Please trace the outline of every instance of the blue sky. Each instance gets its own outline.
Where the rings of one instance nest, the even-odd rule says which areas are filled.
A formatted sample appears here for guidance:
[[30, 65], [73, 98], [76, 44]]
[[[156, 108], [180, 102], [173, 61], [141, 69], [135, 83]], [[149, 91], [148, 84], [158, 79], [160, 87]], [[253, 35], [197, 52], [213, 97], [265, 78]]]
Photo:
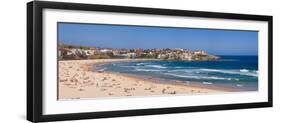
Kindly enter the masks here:
[[258, 32], [250, 31], [219, 30], [205, 29], [179, 28], [152, 27], [136, 26], [114, 25], [83, 24], [67, 23], [58, 23], [58, 38], [59, 42], [66, 44], [89, 46], [101, 47], [108, 48], [140, 48], [144, 49], [161, 48], [183, 48], [193, 50], [204, 50], [211, 54], [218, 55], [258, 55]]

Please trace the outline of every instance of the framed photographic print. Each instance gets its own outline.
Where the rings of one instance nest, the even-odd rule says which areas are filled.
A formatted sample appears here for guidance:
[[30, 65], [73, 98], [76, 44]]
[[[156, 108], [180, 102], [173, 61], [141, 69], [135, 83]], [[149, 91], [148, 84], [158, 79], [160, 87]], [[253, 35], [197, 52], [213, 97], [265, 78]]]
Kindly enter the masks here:
[[250, 108], [272, 107], [272, 16], [193, 11], [117, 6], [37, 1], [27, 3], [27, 108], [27, 120], [35, 122], [100, 118], [160, 114], [220, 110]]

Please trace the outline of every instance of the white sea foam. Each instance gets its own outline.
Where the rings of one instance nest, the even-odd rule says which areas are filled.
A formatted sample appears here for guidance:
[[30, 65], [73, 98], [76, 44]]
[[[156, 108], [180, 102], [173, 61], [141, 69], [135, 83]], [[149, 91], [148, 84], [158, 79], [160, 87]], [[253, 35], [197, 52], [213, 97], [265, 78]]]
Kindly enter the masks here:
[[240, 75], [244, 75], [249, 76], [258, 77], [258, 74], [256, 73], [244, 73]]
[[201, 71], [212, 72], [226, 73], [229, 74], [239, 74], [237, 72], [230, 70], [214, 69], [200, 69]]
[[160, 69], [168, 68], [160, 65], [146, 65], [144, 66], [155, 68], [162, 68]]
[[142, 63], [138, 63], [136, 64], [137, 66], [142, 65]]
[[250, 76], [258, 77], [258, 76], [257, 72], [250, 72], [250, 71], [246, 69], [242, 69], [238, 71], [239, 70], [229, 70], [215, 69], [200, 69], [201, 71], [212, 72], [224, 73], [229, 74], [236, 74]]
[[135, 65], [139, 66], [144, 65], [149, 63], [138, 63]]
[[197, 70], [199, 69], [178, 69], [176, 70], [170, 70], [167, 72], [179, 72], [192, 73], [192, 72], [201, 73]]
[[176, 77], [186, 78], [197, 79], [208, 79], [223, 80], [228, 80], [232, 78], [217, 77], [215, 76], [200, 76], [186, 75], [175, 74], [169, 73], [164, 73], [164, 74]]
[[137, 68], [134, 70], [139, 71], [143, 71], [150, 72], [157, 71], [161, 71], [163, 70], [150, 69], [145, 69]]
[[249, 70], [245, 69], [241, 69], [240, 72], [249, 72]]
[[202, 82], [202, 83], [207, 85], [214, 84], [212, 82]]
[[235, 85], [238, 87], [244, 87], [242, 86], [244, 85], [240, 84]]
[[239, 81], [241, 79], [236, 78], [233, 80]]

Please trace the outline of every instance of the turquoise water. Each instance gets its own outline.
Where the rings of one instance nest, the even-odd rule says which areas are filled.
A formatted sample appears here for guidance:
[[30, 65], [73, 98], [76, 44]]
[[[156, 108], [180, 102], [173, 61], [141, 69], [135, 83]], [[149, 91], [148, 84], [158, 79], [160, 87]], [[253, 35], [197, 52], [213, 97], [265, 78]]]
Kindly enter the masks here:
[[258, 90], [258, 56], [220, 56], [221, 60], [216, 61], [198, 62], [176, 61], [150, 61], [128, 62], [119, 62], [100, 65], [97, 66], [97, 69], [101, 69], [107, 71], [123, 73], [133, 75], [140, 76], [144, 76], [162, 79], [167, 80], [172, 80], [171, 83], [175, 80], [179, 81], [183, 83], [214, 87], [224, 87], [229, 88], [238, 89], [242, 91], [254, 91]]

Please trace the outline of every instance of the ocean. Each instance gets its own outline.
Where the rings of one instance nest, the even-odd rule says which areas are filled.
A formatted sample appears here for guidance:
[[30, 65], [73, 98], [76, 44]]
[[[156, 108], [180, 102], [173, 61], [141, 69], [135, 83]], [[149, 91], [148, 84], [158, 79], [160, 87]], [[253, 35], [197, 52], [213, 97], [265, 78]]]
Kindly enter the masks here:
[[97, 65], [95, 69], [101, 70], [121, 73], [135, 76], [150, 77], [159, 79], [164, 80], [168, 80], [171, 82], [185, 84], [192, 84], [201, 86], [212, 87], [220, 87], [234, 89], [241, 91], [258, 91], [258, 56], [220, 56], [221, 59], [217, 61], [155, 61], [146, 61], [124, 62], [117, 62]]

